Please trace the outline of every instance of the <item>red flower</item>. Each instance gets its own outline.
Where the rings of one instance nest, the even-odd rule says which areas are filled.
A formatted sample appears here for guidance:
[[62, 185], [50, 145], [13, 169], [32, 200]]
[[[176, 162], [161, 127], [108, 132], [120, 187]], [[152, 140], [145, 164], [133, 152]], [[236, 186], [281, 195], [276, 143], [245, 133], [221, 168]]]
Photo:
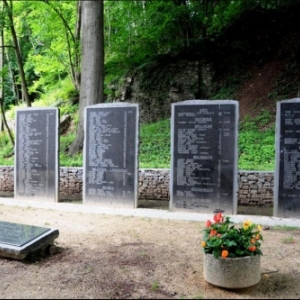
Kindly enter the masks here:
[[210, 220], [207, 220], [206, 223], [206, 227], [209, 228], [212, 224]]
[[210, 231], [210, 236], [215, 236], [217, 233], [217, 231], [213, 229]]
[[223, 222], [223, 218], [222, 213], [217, 213], [219, 214], [215, 214], [213, 218], [215, 219], [213, 220], [217, 223], [219, 223]]

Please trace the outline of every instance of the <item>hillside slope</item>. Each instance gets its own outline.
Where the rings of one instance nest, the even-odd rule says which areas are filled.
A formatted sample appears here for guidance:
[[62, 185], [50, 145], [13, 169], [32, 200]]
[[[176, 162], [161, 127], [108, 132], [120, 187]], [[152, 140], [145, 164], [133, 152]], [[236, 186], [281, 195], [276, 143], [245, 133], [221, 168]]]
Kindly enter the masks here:
[[275, 116], [276, 110], [276, 102], [282, 100], [295, 98], [299, 96], [300, 90], [300, 20], [299, 16], [300, 10], [300, 6], [298, 3], [293, 9], [279, 12], [273, 11], [257, 11], [249, 13], [244, 19], [236, 23], [231, 33], [232, 43], [237, 41], [237, 37], [242, 44], [243, 50], [242, 56], [244, 60], [248, 60], [244, 69], [248, 74], [248, 78], [242, 82], [234, 96], [240, 103], [240, 115], [242, 119], [245, 115], [254, 116], [259, 114], [262, 109], [266, 109]]
[[136, 69], [128, 72], [120, 86], [118, 87], [120, 98], [108, 99], [108, 101], [119, 101], [138, 102], [141, 106], [141, 120], [148, 122], [153, 122], [170, 116], [171, 103], [192, 99], [232, 99], [240, 101], [240, 118], [256, 116], [263, 110], [268, 110], [274, 117], [276, 112], [276, 102], [281, 100], [295, 98], [300, 92], [300, 2], [296, 1], [296, 5], [289, 9], [279, 11], [258, 9], [248, 12], [235, 22], [224, 32], [213, 40], [201, 39], [197, 47], [178, 53], [171, 53], [158, 56], [156, 61], [148, 62]]

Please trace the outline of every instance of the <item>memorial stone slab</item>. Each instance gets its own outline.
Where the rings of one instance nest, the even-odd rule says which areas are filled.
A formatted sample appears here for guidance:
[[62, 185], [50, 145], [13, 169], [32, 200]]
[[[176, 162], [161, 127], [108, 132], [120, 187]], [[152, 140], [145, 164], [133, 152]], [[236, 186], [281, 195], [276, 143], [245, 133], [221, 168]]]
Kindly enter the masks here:
[[238, 101], [232, 100], [189, 100], [172, 104], [171, 129], [171, 161], [170, 184], [170, 210], [177, 211], [186, 211], [208, 213], [219, 212], [223, 212], [227, 214], [236, 214], [237, 206], [237, 177], [238, 171], [237, 167], [238, 155], [237, 147], [238, 129]]
[[289, 99], [277, 102], [276, 121], [276, 137], [275, 141], [276, 145], [275, 149], [276, 165], [274, 177], [274, 216], [288, 218], [299, 218], [300, 214], [300, 98]]
[[49, 245], [53, 244], [55, 238], [57, 238], [60, 232], [56, 229], [47, 228], [29, 225], [7, 222], [0, 221], [0, 256], [5, 257], [21, 260], [25, 258], [30, 252], [47, 247]]
[[137, 204], [138, 186], [138, 128], [139, 108], [138, 104], [120, 103], [112, 103], [108, 104], [101, 104], [85, 107], [85, 126], [83, 174], [83, 203], [97, 205], [105, 207], [136, 208]]
[[15, 156], [15, 198], [27, 200], [25, 199], [44, 201], [58, 202], [59, 194], [59, 112], [57, 108], [30, 108], [16, 109], [16, 133]]

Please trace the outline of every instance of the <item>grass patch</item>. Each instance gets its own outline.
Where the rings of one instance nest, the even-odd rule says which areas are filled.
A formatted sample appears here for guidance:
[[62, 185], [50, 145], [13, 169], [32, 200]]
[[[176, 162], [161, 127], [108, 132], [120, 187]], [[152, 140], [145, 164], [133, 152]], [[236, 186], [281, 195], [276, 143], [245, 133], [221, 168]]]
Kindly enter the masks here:
[[282, 225], [278, 226], [280, 225], [276, 226], [273, 227], [274, 230], [287, 231], [300, 231], [300, 228], [295, 226], [290, 226]]
[[154, 281], [151, 286], [151, 290], [153, 291], [157, 291], [159, 288], [159, 282], [158, 281]]
[[242, 170], [262, 170], [260, 171], [275, 170], [275, 125], [269, 126], [272, 117], [268, 111], [262, 111], [262, 113], [256, 117], [251, 119], [246, 117], [240, 124], [238, 142], [239, 154], [238, 167]]
[[290, 237], [283, 238], [282, 241], [284, 244], [294, 244], [295, 242], [294, 237], [290, 236]]
[[171, 143], [170, 130], [170, 119], [166, 119], [150, 124], [142, 124], [140, 130], [139, 158], [139, 168], [170, 168], [170, 147]]

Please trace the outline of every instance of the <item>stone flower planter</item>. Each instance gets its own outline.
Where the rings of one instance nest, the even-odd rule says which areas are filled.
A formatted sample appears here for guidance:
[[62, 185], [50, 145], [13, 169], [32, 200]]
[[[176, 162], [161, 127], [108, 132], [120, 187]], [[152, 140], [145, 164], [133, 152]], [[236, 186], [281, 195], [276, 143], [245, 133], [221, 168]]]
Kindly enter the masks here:
[[249, 287], [254, 285], [258, 283], [261, 279], [261, 270], [260, 255], [242, 257], [232, 258], [216, 258], [211, 254], [204, 254], [204, 278], [207, 282], [220, 287], [231, 289], [236, 289]]

